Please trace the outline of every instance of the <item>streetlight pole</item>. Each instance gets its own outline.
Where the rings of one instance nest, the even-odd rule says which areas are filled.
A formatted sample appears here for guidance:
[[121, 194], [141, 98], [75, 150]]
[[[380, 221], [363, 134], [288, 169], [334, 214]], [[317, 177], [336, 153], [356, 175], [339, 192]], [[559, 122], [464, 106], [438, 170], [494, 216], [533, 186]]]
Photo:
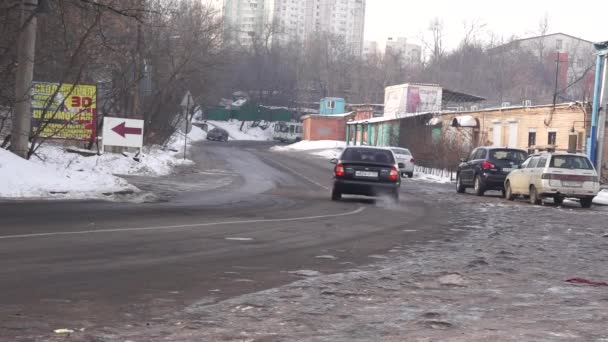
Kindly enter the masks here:
[[588, 154], [589, 157], [593, 163], [597, 168], [598, 172], [602, 173], [601, 157], [598, 164], [598, 145], [603, 145], [605, 141], [605, 136], [598, 134], [599, 132], [598, 125], [605, 125], [605, 122], [600, 122], [600, 112], [602, 91], [605, 81], [606, 74], [603, 72], [606, 67], [606, 57], [608, 54], [608, 41], [605, 42], [597, 43], [593, 44], [596, 50], [596, 67], [595, 74], [594, 97], [592, 109], [592, 113]]
[[38, 5], [38, 0], [22, 0], [20, 6], [20, 22], [21, 26], [18, 34], [17, 53], [17, 63], [15, 93], [15, 107], [12, 120], [11, 145], [12, 152], [21, 157], [26, 159], [29, 149], [29, 140], [31, 128], [31, 95], [35, 54], [35, 47], [37, 23], [36, 12]]

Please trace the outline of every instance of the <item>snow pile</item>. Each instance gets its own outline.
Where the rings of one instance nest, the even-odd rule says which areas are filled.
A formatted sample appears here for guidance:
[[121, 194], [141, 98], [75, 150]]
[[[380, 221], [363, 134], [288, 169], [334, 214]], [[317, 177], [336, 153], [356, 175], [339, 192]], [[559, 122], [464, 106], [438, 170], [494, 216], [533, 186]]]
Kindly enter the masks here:
[[451, 183], [455, 178], [455, 173], [450, 174], [448, 170], [435, 169], [422, 167], [416, 165], [414, 173], [414, 180], [419, 180], [429, 182], [446, 184], [444, 183]]
[[595, 204], [602, 205], [608, 205], [608, 190], [602, 190], [594, 199], [593, 203]]
[[[58, 167], [58, 165], [48, 165], [43, 162], [33, 160], [29, 161], [20, 158], [8, 151], [0, 148], [0, 181], [2, 185], [0, 189], [0, 197], [9, 198], [34, 197], [45, 197], [67, 193], [80, 198], [89, 198], [100, 193], [133, 189], [127, 182], [109, 173], [86, 172], [84, 169], [80, 170]], [[70, 166], [70, 161], [65, 158], [66, 166]]]
[[343, 141], [327, 140], [317, 141], [308, 141], [304, 140], [290, 145], [284, 146], [276, 146], [271, 149], [277, 151], [301, 151], [322, 150], [344, 148], [347, 144]]
[[[272, 140], [272, 135], [273, 129], [272, 125], [268, 125], [266, 129], [254, 125], [254, 122], [248, 121], [244, 122], [236, 120], [231, 120], [229, 121], [206, 121], [207, 124], [213, 127], [217, 127], [226, 130], [229, 134], [230, 140], [262, 141], [268, 141]], [[264, 125], [263, 122], [258, 124]], [[242, 125], [242, 131], [240, 130]]]
[[[0, 198], [54, 197], [63, 198], [97, 198], [102, 197], [104, 193], [109, 193], [128, 190], [133, 191], [138, 190], [116, 175], [139, 175], [158, 176], [170, 174], [175, 166], [193, 163], [188, 160], [183, 160], [184, 137], [182, 133], [176, 133], [170, 140], [166, 148], [159, 146], [146, 147], [142, 156], [132, 153], [117, 154], [107, 153], [101, 155], [85, 156], [74, 153], [67, 153], [64, 148], [51, 145], [43, 145], [30, 160], [24, 160], [5, 150], [0, 149]], [[188, 135], [188, 143], [205, 139], [206, 135], [199, 127], [194, 127]]]
[[333, 158], [337, 158], [343, 150], [346, 145], [344, 141], [325, 140], [321, 141], [301, 141], [290, 145], [284, 146], [274, 146], [271, 150], [279, 152], [298, 151], [302, 151], [307, 152], [312, 155], [321, 157], [329, 159]]

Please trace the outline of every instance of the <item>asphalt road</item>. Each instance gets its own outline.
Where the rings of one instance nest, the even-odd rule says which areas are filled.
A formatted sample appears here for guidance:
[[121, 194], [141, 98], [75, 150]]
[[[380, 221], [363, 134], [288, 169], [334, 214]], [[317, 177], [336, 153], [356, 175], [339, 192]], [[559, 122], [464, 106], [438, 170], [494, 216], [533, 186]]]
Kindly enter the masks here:
[[415, 245], [457, 234], [449, 231], [448, 218], [435, 211], [433, 200], [421, 200], [421, 196], [435, 196], [437, 191], [448, 191], [446, 187], [438, 186], [431, 189], [416, 189], [406, 183], [399, 206], [380, 200], [351, 199], [337, 203], [329, 201], [330, 174], [331, 166], [327, 161], [302, 155], [270, 152], [268, 143], [235, 142], [224, 144], [202, 143], [191, 152], [197, 166], [184, 167], [174, 176], [162, 178], [130, 177], [130, 181], [154, 195], [143, 201], [111, 202], [13, 202], [0, 204], [0, 341], [44, 341], [56, 328], [83, 328], [91, 330], [128, 323], [139, 325], [162, 321], [164, 317], [196, 303], [212, 302], [275, 287], [301, 278], [292, 271], [305, 270], [332, 273], [371, 263], [396, 245]]

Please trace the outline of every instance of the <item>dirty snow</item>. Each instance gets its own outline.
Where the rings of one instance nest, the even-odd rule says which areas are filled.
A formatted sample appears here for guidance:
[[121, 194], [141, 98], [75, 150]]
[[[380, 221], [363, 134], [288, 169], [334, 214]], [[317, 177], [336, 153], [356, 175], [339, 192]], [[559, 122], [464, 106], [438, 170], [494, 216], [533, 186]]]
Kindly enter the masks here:
[[231, 140], [258, 141], [271, 141], [272, 139], [273, 126], [269, 125], [265, 130], [260, 127], [254, 127], [254, 122], [244, 122], [243, 129], [241, 132], [241, 126], [243, 122], [236, 120], [231, 120], [229, 121], [205, 121], [209, 126], [221, 128], [227, 131]]
[[446, 184], [447, 183], [451, 183], [455, 178], [455, 174], [452, 174], [450, 179], [450, 172], [446, 170], [434, 169], [425, 168], [420, 166], [416, 166], [415, 169], [414, 176], [413, 180], [417, 180], [426, 182]]
[[[144, 148], [144, 155], [138, 156], [134, 153], [115, 154], [107, 153], [85, 157], [78, 154], [65, 152], [65, 148], [48, 144], [42, 146], [30, 160], [24, 160], [5, 150], [0, 149], [0, 179], [3, 183], [0, 189], [0, 198], [61, 198], [66, 199], [105, 198], [107, 193], [127, 191], [137, 191], [137, 189], [115, 175], [137, 175], [158, 176], [170, 174], [175, 166], [193, 163], [188, 160], [183, 160], [184, 136], [177, 132], [170, 140], [167, 147], [155, 146]], [[203, 139], [207, 136], [200, 128], [194, 126], [188, 137], [190, 143]], [[135, 160], [137, 156], [139, 161]]]
[[317, 141], [309, 141], [305, 140], [290, 145], [284, 146], [276, 146], [271, 149], [277, 151], [302, 151], [321, 150], [325, 150], [343, 148], [347, 145], [344, 141], [327, 140]]
[[603, 205], [608, 205], [608, 190], [602, 190], [594, 200], [594, 204]]
[[18, 157], [7, 150], [0, 149], [0, 180], [2, 184], [0, 188], [0, 198], [46, 197], [61, 196], [70, 193], [70, 197], [89, 198], [104, 192], [113, 192], [130, 189], [134, 190], [126, 181], [107, 173], [89, 172], [83, 168], [71, 167], [75, 165], [66, 154], [64, 160], [56, 159], [54, 160], [63, 164], [45, 163], [35, 159], [29, 161]]
[[282, 146], [275, 146], [271, 148], [272, 151], [281, 152], [290, 152], [296, 151], [305, 152], [311, 155], [320, 157], [328, 159], [338, 158], [346, 145], [347, 144], [343, 141], [325, 140], [323, 141], [301, 141], [290, 145]]

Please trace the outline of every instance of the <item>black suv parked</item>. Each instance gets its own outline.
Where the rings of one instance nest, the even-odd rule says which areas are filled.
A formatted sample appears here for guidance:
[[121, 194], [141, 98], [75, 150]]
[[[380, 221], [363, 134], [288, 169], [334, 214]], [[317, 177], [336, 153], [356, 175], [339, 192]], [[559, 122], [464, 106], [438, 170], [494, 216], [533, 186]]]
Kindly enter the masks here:
[[457, 193], [464, 193], [467, 187], [473, 187], [476, 195], [481, 196], [488, 190], [500, 190], [504, 192], [504, 182], [507, 175], [514, 169], [518, 169], [528, 156], [527, 152], [517, 149], [493, 147], [479, 147], [472, 151], [468, 159], [462, 159], [457, 172]]

